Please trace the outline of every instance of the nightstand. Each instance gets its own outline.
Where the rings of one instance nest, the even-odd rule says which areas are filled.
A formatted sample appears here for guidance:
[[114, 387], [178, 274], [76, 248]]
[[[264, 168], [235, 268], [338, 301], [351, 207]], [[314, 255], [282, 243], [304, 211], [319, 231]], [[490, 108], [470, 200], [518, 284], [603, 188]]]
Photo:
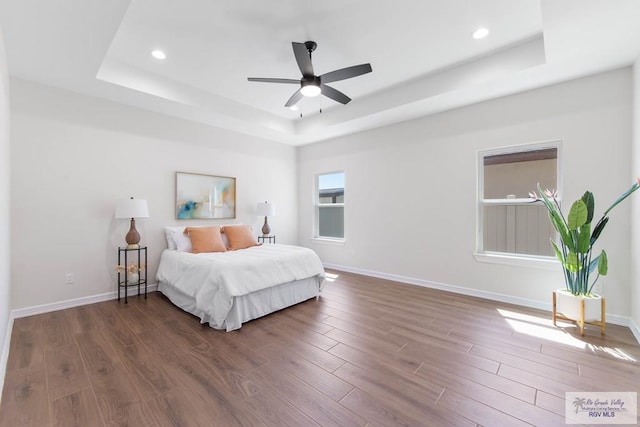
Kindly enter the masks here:
[[271, 243], [275, 244], [276, 242], [276, 235], [262, 235], [257, 238], [259, 243]]
[[147, 297], [147, 246], [143, 247], [135, 248], [118, 247], [118, 302], [121, 297], [121, 289], [124, 288], [124, 296], [125, 304], [128, 303], [128, 287], [137, 286], [139, 296], [141, 292], [141, 285], [144, 285], [144, 292], [145, 300]]

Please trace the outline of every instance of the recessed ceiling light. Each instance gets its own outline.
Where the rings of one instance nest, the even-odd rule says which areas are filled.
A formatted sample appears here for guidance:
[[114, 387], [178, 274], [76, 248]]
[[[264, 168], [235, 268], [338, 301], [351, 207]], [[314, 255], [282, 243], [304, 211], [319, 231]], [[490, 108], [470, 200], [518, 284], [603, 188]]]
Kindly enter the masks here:
[[299, 110], [298, 109], [297, 105], [291, 105], [293, 106], [289, 107], [291, 110], [295, 111]]
[[474, 39], [478, 40], [479, 39], [485, 38], [489, 33], [489, 30], [486, 28], [481, 27], [474, 31], [472, 35]]
[[152, 56], [157, 59], [162, 60], [166, 59], [166, 54], [161, 50], [153, 50], [151, 53]]

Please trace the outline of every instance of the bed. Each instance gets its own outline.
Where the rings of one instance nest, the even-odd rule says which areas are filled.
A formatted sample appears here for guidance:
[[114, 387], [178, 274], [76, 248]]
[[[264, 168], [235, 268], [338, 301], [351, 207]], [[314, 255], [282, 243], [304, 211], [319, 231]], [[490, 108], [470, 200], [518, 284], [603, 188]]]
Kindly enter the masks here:
[[169, 249], [163, 251], [157, 273], [158, 289], [178, 307], [200, 318], [202, 323], [208, 323], [212, 328], [230, 331], [238, 329], [246, 322], [312, 298], [318, 297], [322, 288], [325, 276], [323, 267], [317, 255], [310, 249], [296, 246], [277, 244], [264, 244], [243, 249], [217, 253], [192, 253]]

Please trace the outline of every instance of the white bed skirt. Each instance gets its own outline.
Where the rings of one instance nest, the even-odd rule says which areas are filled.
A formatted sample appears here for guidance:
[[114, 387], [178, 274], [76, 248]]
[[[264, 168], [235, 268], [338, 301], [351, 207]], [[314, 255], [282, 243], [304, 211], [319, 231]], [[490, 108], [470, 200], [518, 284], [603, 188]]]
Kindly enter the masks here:
[[200, 318], [202, 323], [208, 323], [212, 328], [230, 331], [238, 329], [246, 322], [318, 296], [320, 291], [322, 281], [318, 276], [286, 283], [233, 298], [233, 304], [225, 320], [220, 324], [216, 324], [211, 315], [197, 308], [195, 299], [169, 284], [162, 281], [158, 281], [158, 290], [166, 296], [178, 307]]

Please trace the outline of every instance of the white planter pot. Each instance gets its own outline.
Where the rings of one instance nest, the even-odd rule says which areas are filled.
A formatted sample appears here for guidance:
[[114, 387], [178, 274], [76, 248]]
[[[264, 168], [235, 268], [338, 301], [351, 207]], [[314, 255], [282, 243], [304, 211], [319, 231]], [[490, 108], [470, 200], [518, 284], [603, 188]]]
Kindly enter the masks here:
[[131, 284], [137, 284], [139, 280], [139, 274], [137, 273], [129, 273], [127, 277], [127, 281]]
[[[565, 289], [556, 290], [557, 300], [557, 312], [562, 314], [567, 317], [574, 320], [582, 320], [586, 322], [600, 321], [602, 317], [601, 308], [602, 307], [601, 302], [602, 298], [599, 294], [594, 294], [590, 297], [582, 296], [575, 296]], [[584, 319], [581, 319], [580, 310], [581, 300], [584, 300]]]

